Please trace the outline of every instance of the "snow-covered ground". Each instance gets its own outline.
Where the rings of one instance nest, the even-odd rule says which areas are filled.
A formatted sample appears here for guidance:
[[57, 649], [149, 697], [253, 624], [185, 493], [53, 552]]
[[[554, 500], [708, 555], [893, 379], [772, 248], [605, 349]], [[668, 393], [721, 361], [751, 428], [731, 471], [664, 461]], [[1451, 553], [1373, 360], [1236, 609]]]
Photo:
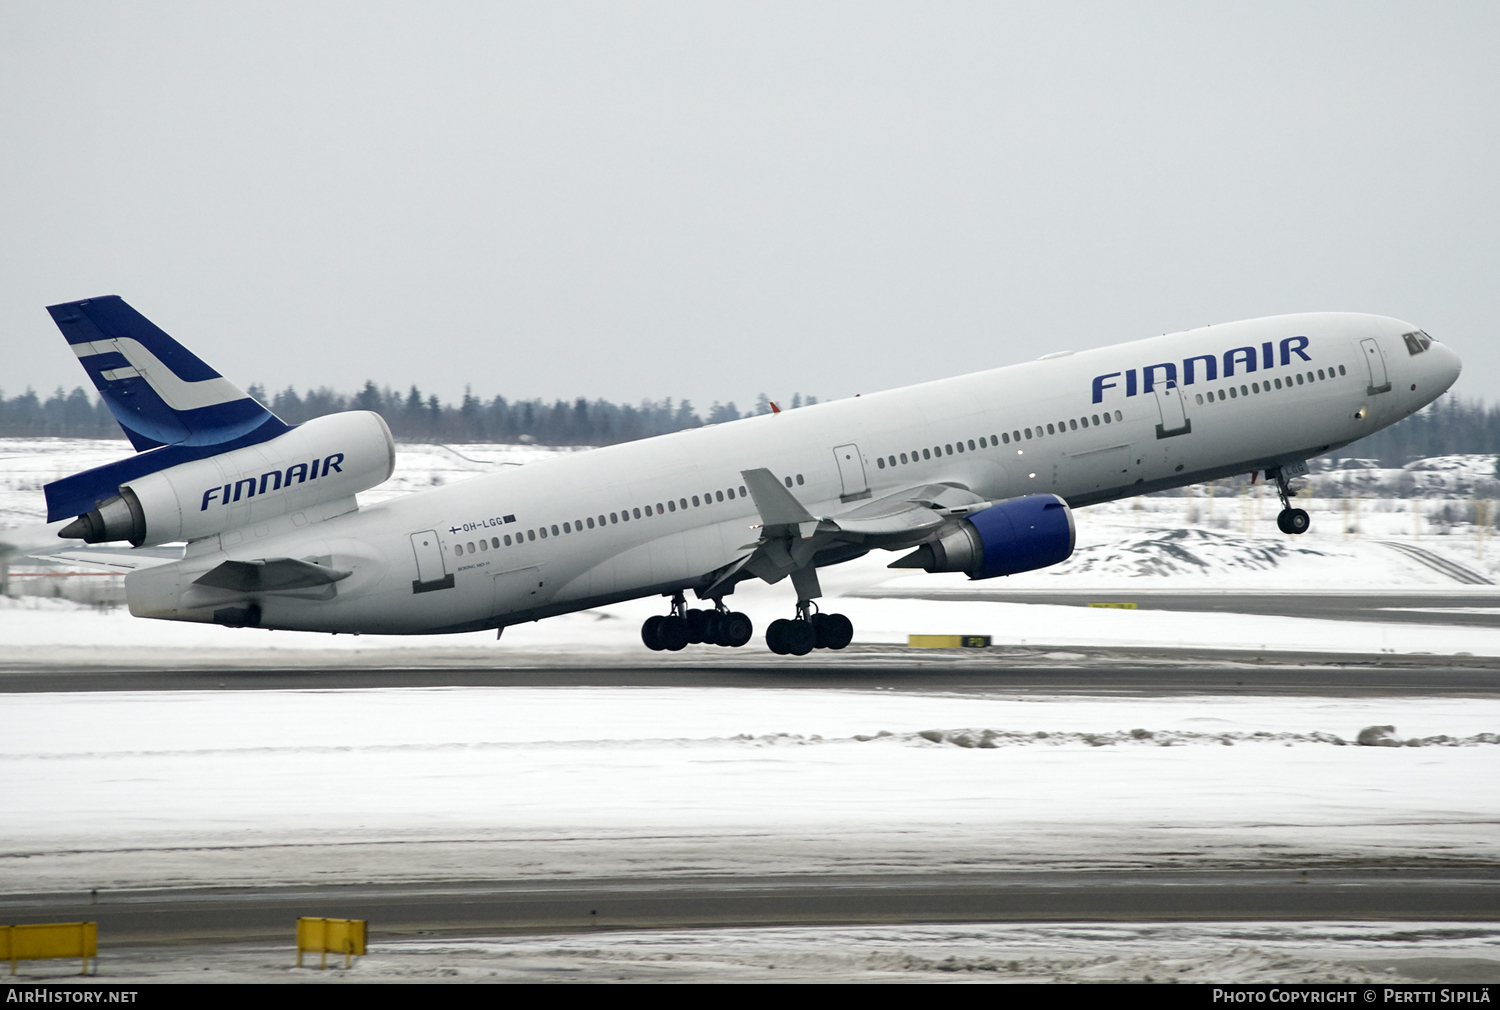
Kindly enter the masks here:
[[[4, 780], [0, 892], [190, 885], [728, 873], [926, 872], [1088, 867], [1315, 867], [1388, 859], [1448, 866], [1491, 863], [1500, 853], [1494, 813], [1500, 806], [1500, 700], [1471, 698], [1025, 697], [828, 690], [531, 688], [0, 695], [0, 780]], [[1395, 730], [1365, 735], [1389, 746], [1359, 746], [1360, 731], [1383, 724]]]
[[[290, 944], [104, 949], [96, 981], [114, 984], [162, 982], [381, 983], [645, 983], [954, 983], [1115, 982], [1243, 984], [1352, 983], [1360, 984], [1475, 983], [1500, 981], [1500, 929], [1488, 924], [1418, 923], [1127, 923], [831, 927], [597, 932], [547, 937], [379, 941], [346, 972], [341, 958], [329, 958], [329, 969], [318, 971], [316, 958], [299, 970]], [[80, 982], [68, 962], [23, 962], [21, 981]]]

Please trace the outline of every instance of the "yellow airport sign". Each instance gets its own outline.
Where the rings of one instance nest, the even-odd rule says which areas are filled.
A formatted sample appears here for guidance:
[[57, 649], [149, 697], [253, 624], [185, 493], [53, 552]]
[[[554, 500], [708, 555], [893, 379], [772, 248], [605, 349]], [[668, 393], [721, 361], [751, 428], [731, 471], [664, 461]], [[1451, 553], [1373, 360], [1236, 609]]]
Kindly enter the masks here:
[[310, 917], [300, 917], [297, 922], [297, 966], [302, 967], [304, 952], [321, 953], [320, 969], [326, 968], [327, 953], [345, 954], [347, 968], [353, 955], [363, 956], [366, 952], [366, 921]]
[[27, 924], [0, 926], [0, 958], [10, 960], [11, 975], [17, 974], [17, 963], [22, 960], [65, 958], [82, 958], [82, 974], [87, 974], [89, 958], [97, 958], [97, 922], [74, 922], [67, 923]]
[[908, 635], [908, 646], [915, 648], [987, 648], [991, 646], [991, 636], [975, 635]]
[[1087, 605], [1092, 608], [1125, 609], [1138, 609], [1137, 603], [1133, 602], [1091, 602]]

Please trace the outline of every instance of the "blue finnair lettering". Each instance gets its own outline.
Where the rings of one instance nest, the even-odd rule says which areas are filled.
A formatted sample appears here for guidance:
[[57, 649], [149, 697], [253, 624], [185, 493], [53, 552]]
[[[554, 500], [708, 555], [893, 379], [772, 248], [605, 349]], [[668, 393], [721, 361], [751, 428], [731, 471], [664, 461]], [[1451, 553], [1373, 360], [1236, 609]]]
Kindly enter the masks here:
[[1109, 388], [1115, 388], [1116, 384], [1112, 382], [1106, 382], [1105, 380], [1119, 376], [1123, 373], [1117, 372], [1113, 372], [1095, 377], [1092, 384], [1093, 392], [1092, 402], [1097, 404], [1103, 401], [1103, 390]]
[[[1158, 387], [1171, 388], [1181, 385], [1191, 386], [1201, 379], [1207, 382], [1217, 381], [1221, 375], [1226, 378], [1233, 377], [1237, 371], [1246, 374], [1275, 367], [1277, 344], [1268, 340], [1258, 347], [1246, 346], [1229, 349], [1221, 354], [1200, 354], [1183, 359], [1180, 371], [1176, 362], [1166, 362], [1094, 376], [1092, 383], [1092, 403], [1104, 402], [1105, 390], [1119, 388], [1114, 380], [1124, 375], [1125, 397], [1153, 393]], [[1279, 364], [1283, 367], [1290, 366], [1294, 354], [1304, 363], [1312, 360], [1307, 351], [1311, 341], [1305, 334], [1282, 339], [1279, 343]]]
[[216, 503], [226, 505], [278, 490], [289, 490], [294, 483], [299, 484], [316, 479], [321, 474], [325, 476], [331, 472], [341, 474], [345, 453], [334, 453], [323, 459], [315, 459], [308, 463], [296, 463], [286, 469], [270, 471], [259, 476], [241, 479], [229, 484], [209, 488], [203, 492], [199, 511], [206, 511], [210, 504]]
[[1296, 353], [1305, 363], [1312, 360], [1304, 350], [1308, 345], [1309, 341], [1306, 336], [1296, 336], [1284, 339], [1280, 343], [1280, 364], [1284, 367], [1290, 365], [1291, 354]]
[[1144, 392], [1149, 393], [1154, 390], [1154, 377], [1157, 370], [1163, 370], [1166, 388], [1174, 388], [1177, 384], [1177, 367], [1175, 363], [1164, 363], [1147, 366], [1143, 369], [1144, 383]]
[[1235, 375], [1235, 365], [1238, 360], [1245, 365], [1245, 374], [1257, 371], [1257, 360], [1255, 347], [1240, 347], [1224, 352], [1223, 359], [1223, 375], [1227, 378]]

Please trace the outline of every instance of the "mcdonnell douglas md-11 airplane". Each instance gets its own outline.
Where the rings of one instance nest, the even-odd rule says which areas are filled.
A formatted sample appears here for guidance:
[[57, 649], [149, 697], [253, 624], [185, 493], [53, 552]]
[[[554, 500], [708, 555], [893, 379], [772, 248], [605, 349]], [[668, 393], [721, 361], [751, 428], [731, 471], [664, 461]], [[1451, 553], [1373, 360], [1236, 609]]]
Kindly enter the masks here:
[[[360, 508], [355, 496], [392, 476], [393, 438], [379, 414], [352, 410], [290, 427], [115, 295], [49, 307], [51, 315], [138, 453], [45, 485], [49, 522], [77, 516], [59, 535], [93, 544], [128, 540], [135, 550], [66, 549], [49, 557], [125, 568], [129, 611], [139, 617], [333, 633], [436, 634], [492, 629], [654, 594], [671, 598], [670, 613], [646, 620], [641, 637], [652, 649], [681, 649], [691, 641], [741, 647], [752, 637], [750, 620], [723, 603], [742, 579], [791, 582], [796, 616], [771, 623], [764, 636], [772, 652], [798, 655], [847, 646], [854, 631], [846, 616], [818, 612], [819, 570], [879, 550], [907, 552], [889, 566], [987, 579], [1057, 564], [1073, 552], [1074, 508], [1254, 471], [1276, 482], [1283, 505], [1277, 524], [1287, 535], [1306, 532], [1309, 516], [1288, 501], [1307, 461], [1406, 417], [1447, 391], [1461, 371], [1458, 357], [1415, 326], [1387, 317], [1346, 313], [1286, 315], [1215, 326], [1082, 352], [1058, 351], [1035, 361], [568, 455]], [[712, 608], [688, 609], [687, 591]]]

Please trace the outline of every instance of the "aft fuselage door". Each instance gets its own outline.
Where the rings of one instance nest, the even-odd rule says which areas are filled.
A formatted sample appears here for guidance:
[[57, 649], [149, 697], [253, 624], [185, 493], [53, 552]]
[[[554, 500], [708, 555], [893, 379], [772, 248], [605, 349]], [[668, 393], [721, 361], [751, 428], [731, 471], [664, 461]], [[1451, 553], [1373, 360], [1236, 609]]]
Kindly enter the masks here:
[[868, 497], [870, 492], [860, 451], [856, 444], [852, 443], [836, 447], [833, 451], [835, 455], [841, 479], [841, 501], [846, 502]]
[[412, 534], [410, 538], [417, 564], [417, 578], [413, 583], [413, 592], [417, 593], [453, 587], [454, 583], [453, 576], [446, 572], [445, 557], [437, 533], [430, 530]]
[[1376, 340], [1371, 338], [1361, 340], [1361, 345], [1369, 372], [1369, 386], [1367, 396], [1390, 391], [1392, 387], [1387, 371], [1382, 352]]

